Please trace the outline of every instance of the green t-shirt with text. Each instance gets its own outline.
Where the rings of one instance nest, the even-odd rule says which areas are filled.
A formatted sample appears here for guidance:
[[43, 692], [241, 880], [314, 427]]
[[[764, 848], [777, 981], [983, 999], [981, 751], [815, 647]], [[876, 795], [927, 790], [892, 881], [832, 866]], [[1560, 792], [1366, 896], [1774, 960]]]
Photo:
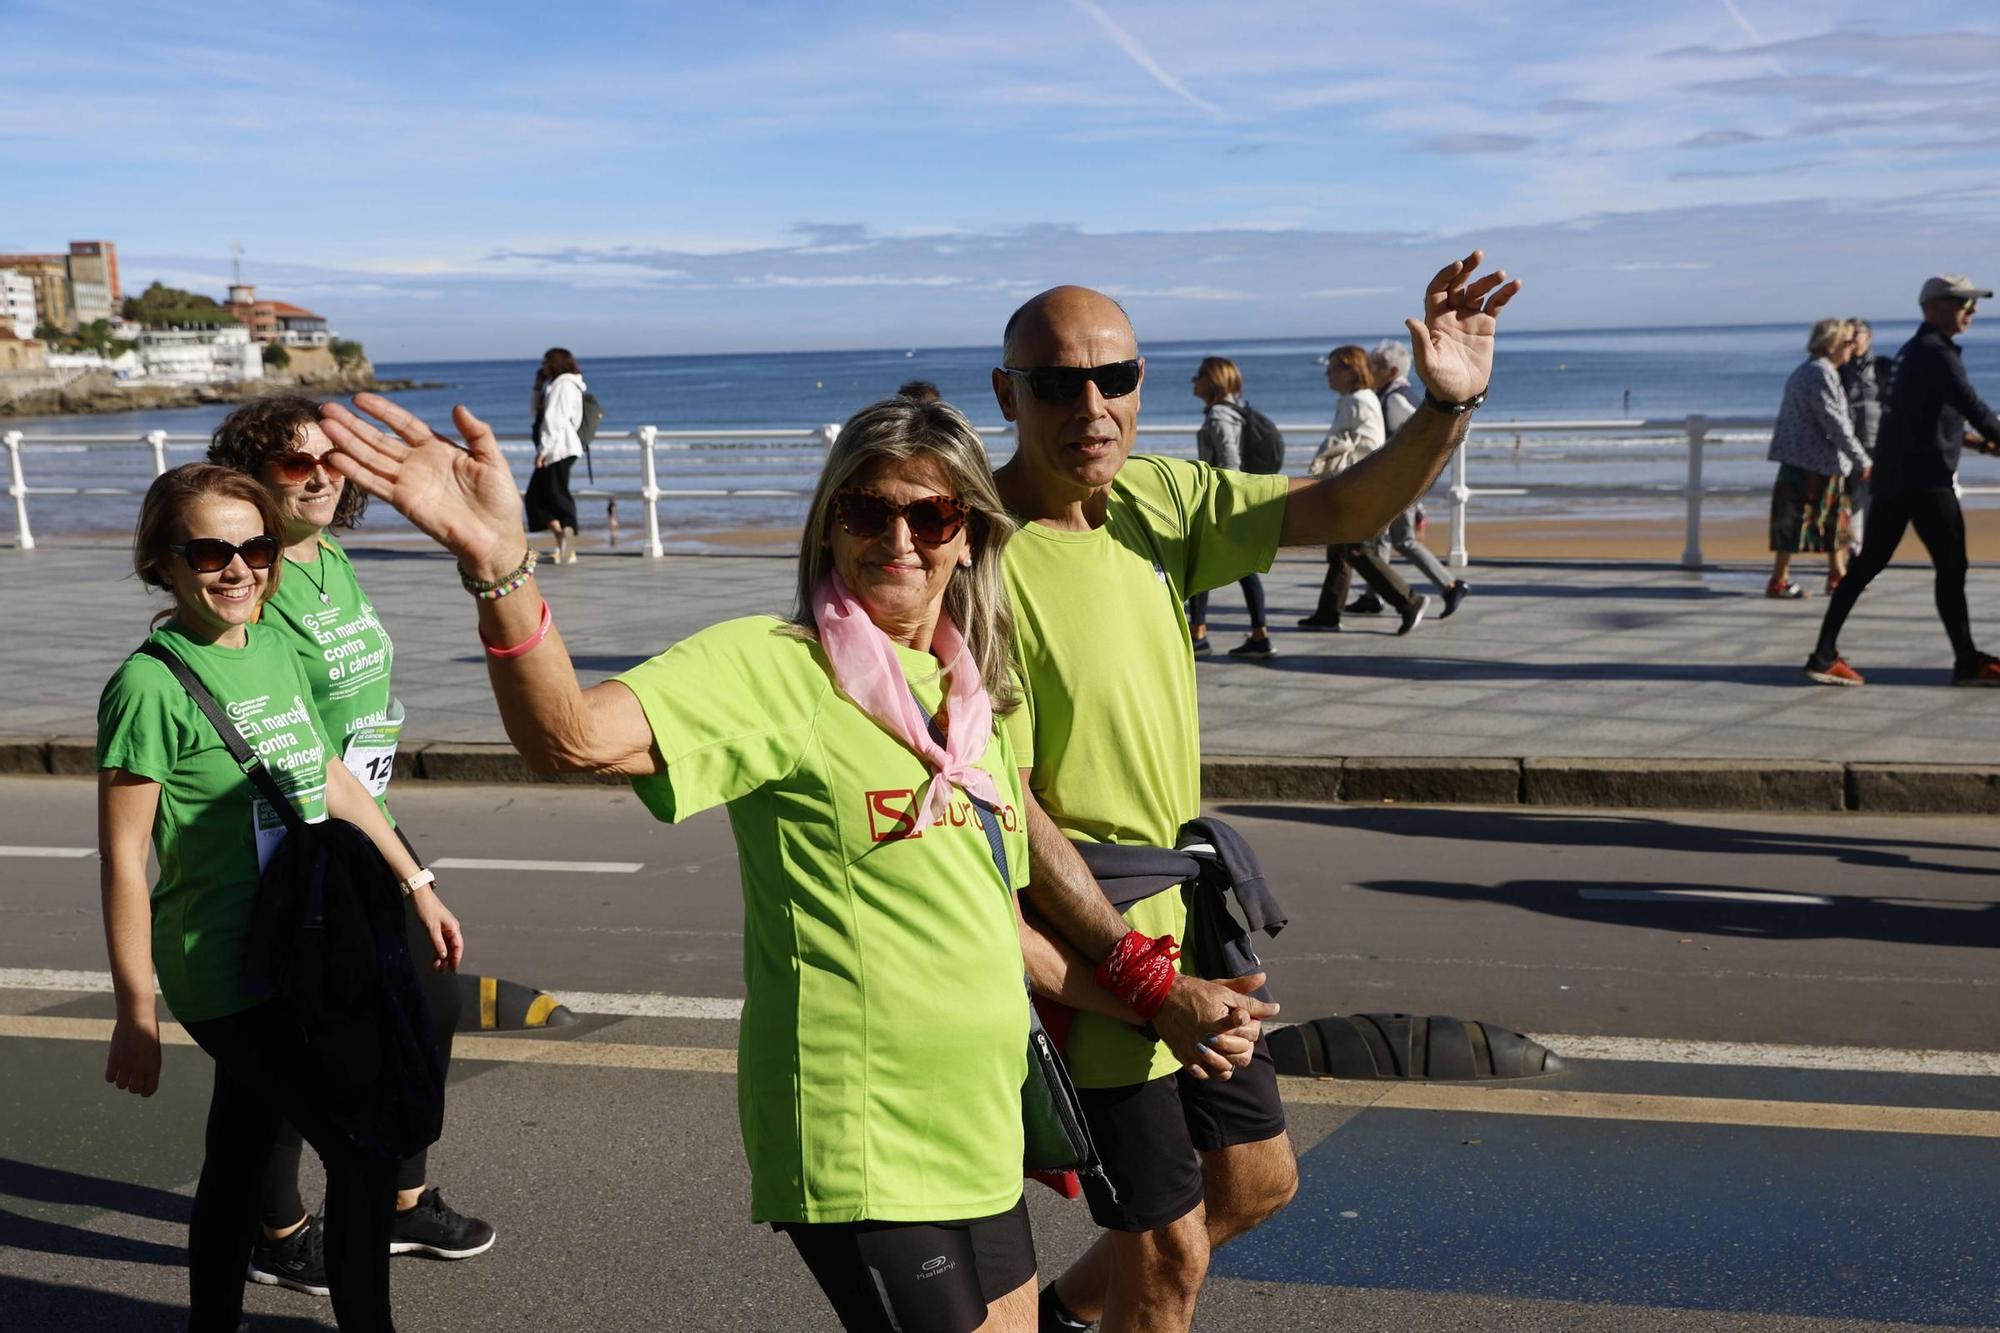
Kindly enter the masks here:
[[[1200, 808], [1200, 738], [1195, 676], [1183, 603], [1187, 597], [1268, 569], [1278, 547], [1289, 481], [1280, 475], [1250, 475], [1192, 462], [1135, 454], [1113, 481], [1104, 525], [1075, 532], [1025, 522], [1005, 552], [1005, 570], [1016, 623], [1016, 658], [1027, 702], [1006, 720], [1018, 751], [1033, 754], [1032, 790], [1053, 821], [1073, 840], [1168, 846]], [[1073, 1078], [1082, 1087], [1121, 1087], [1163, 1076], [1179, 1067], [1167, 1047], [1108, 1017], [1079, 1013], [1066, 1049]], [[1151, 937], [1169, 932], [1184, 940], [1186, 910], [1180, 893], [1166, 892], [1135, 904], [1125, 913], [1129, 925]]]
[[[164, 662], [136, 652], [123, 662], [100, 695], [96, 766], [124, 770], [161, 786], [152, 835], [160, 875], [151, 892], [153, 961], [166, 1002], [182, 1022], [219, 1017], [255, 1004], [239, 990], [262, 853], [267, 857], [286, 829], [235, 764], [221, 738]], [[149, 636], [188, 663], [308, 822], [324, 819], [328, 742], [311, 702], [311, 691], [283, 631], [249, 624], [244, 648], [197, 643], [169, 622]]]
[[392, 775], [402, 712], [389, 690], [394, 647], [373, 606], [360, 588], [347, 552], [332, 538], [322, 535], [320, 556], [312, 564], [289, 561], [277, 593], [264, 604], [264, 621], [287, 632], [312, 687], [312, 701], [336, 748], [387, 814], [386, 789]]
[[[1027, 853], [1014, 752], [998, 726], [981, 764], [997, 782], [1010, 884], [1003, 886], [976, 813], [957, 789], [941, 821], [919, 828], [916, 808], [931, 775], [923, 761], [836, 690], [821, 648], [770, 617], [750, 617], [713, 625], [618, 678], [642, 703], [666, 772], [633, 783], [655, 816], [673, 822], [726, 803], [739, 854], [745, 910], [744, 966], [747, 994], [740, 1030], [739, 1112], [751, 1172], [753, 1221], [939, 1221], [989, 1216], [1012, 1208], [1022, 1191], [1021, 1086], [1026, 1074], [1027, 999], [1012, 890], [1026, 881]], [[924, 707], [936, 709], [941, 693], [935, 658], [897, 646], [903, 667]]]

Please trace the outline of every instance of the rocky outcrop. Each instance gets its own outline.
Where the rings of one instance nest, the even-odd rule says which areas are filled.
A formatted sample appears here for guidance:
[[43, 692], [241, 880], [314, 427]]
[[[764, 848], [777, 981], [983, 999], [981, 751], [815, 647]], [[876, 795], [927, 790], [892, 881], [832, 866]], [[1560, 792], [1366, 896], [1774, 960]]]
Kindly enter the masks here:
[[[385, 392], [420, 387], [437, 387], [408, 380], [379, 381], [370, 362], [364, 357], [341, 367], [322, 349], [296, 349], [293, 365], [283, 372], [270, 372], [263, 380], [203, 385], [171, 385], [119, 382], [107, 371], [92, 371], [60, 388], [27, 393], [0, 403], [0, 418], [145, 411], [219, 403], [236, 403], [277, 392], [303, 392], [318, 396], [344, 395], [365, 391]], [[317, 351], [317, 357], [302, 354]]]

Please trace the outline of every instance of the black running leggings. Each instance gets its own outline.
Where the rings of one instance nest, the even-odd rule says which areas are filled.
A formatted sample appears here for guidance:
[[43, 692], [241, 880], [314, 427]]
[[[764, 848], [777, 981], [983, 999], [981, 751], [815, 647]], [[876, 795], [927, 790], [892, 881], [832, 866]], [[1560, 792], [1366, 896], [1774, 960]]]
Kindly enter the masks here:
[[[1267, 628], [1265, 599], [1260, 577], [1252, 573], [1239, 581], [1250, 616], [1252, 630]], [[1191, 624], [1206, 625], [1210, 593], [1204, 592], [1195, 595], [1187, 601], [1187, 614]]]
[[[435, 954], [428, 933], [405, 898], [405, 919], [408, 947], [433, 1018], [435, 1039], [447, 1070], [463, 1003], [456, 972], [435, 970], [429, 964]], [[269, 1153], [262, 1180], [260, 1211], [263, 1226], [275, 1231], [291, 1227], [307, 1214], [298, 1183], [303, 1144], [299, 1130], [288, 1122], [282, 1125]], [[415, 1190], [427, 1183], [427, 1148], [397, 1165], [394, 1186], [396, 1190]]]
[[1950, 488], [1902, 494], [1874, 493], [1867, 512], [1861, 553], [1853, 559], [1828, 604], [1814, 655], [1823, 664], [1838, 655], [1837, 640], [1851, 609], [1873, 578], [1889, 564], [1909, 527], [1913, 526], [1928, 551], [1935, 570], [1935, 604], [1954, 651], [1955, 667], [1963, 668], [1976, 658], [1965, 591], [1968, 568], [1966, 529], [1957, 496]]
[[184, 1023], [186, 1030], [215, 1061], [215, 1079], [206, 1128], [205, 1152], [189, 1229], [190, 1333], [235, 1333], [241, 1320], [244, 1288], [258, 1205], [259, 1179], [281, 1125], [290, 1120], [312, 1145], [326, 1166], [325, 1259], [335, 1318], [342, 1333], [393, 1333], [389, 1294], [389, 1256], [395, 1166], [358, 1148], [323, 1112], [329, 1096], [322, 1065], [310, 1055], [294, 1024], [269, 1003], [219, 1018]]

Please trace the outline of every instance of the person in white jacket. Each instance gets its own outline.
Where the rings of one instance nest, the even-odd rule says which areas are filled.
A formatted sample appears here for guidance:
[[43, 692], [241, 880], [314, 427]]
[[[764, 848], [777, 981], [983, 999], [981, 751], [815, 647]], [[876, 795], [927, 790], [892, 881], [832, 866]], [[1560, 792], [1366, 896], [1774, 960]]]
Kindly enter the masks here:
[[[1386, 443], [1386, 433], [1381, 403], [1373, 389], [1373, 374], [1366, 349], [1347, 344], [1332, 350], [1327, 363], [1327, 383], [1339, 396], [1335, 417], [1325, 440], [1309, 466], [1308, 475], [1316, 477], [1343, 472]], [[1315, 613], [1298, 621], [1301, 628], [1319, 631], [1338, 631], [1353, 572], [1358, 570], [1375, 594], [1401, 617], [1398, 634], [1407, 634], [1422, 620], [1430, 599], [1414, 592], [1390, 567], [1382, 552], [1379, 536], [1371, 541], [1328, 547], [1329, 567]]]
[[578, 529], [577, 507], [569, 485], [569, 474], [584, 448], [579, 432], [583, 417], [586, 386], [574, 356], [565, 348], [548, 349], [536, 374], [534, 396], [536, 457], [525, 499], [528, 531], [549, 530], [556, 540], [555, 564], [568, 564], [577, 560], [571, 541]]

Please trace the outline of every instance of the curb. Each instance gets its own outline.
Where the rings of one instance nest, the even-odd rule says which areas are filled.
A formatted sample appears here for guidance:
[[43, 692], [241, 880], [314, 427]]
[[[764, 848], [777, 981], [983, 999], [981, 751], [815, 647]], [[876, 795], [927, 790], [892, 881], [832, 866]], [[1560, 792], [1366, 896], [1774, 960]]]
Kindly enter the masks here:
[[[1280, 800], [1306, 803], [1504, 805], [1655, 809], [1943, 814], [2000, 814], [2000, 765], [1713, 759], [1328, 757], [1209, 756], [1202, 761], [1202, 790], [1208, 800]], [[623, 786], [623, 778], [535, 774], [509, 745], [497, 743], [423, 742], [404, 748], [399, 777], [434, 782], [482, 784], [547, 783]], [[90, 775], [95, 772], [94, 738], [0, 735], [0, 774]]]

